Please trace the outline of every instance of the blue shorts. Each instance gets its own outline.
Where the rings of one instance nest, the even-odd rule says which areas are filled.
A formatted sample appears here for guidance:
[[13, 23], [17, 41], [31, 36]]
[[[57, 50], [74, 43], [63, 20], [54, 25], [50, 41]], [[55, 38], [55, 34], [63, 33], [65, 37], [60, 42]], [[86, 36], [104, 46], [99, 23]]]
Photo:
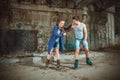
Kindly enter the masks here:
[[60, 40], [56, 40], [55, 45], [54, 43], [54, 48], [60, 48], [59, 41]]
[[89, 49], [88, 46], [88, 42], [86, 42], [88, 41], [84, 42], [84, 39], [75, 39], [75, 49], [80, 49], [81, 47], [81, 43], [83, 46], [83, 48], [88, 50]]

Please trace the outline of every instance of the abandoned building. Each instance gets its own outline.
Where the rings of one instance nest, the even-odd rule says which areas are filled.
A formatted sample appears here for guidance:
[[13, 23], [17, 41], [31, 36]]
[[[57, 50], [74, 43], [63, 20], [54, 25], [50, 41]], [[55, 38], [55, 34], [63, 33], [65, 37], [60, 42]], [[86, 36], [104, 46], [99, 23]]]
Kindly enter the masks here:
[[[119, 50], [120, 48], [120, 0], [0, 0], [0, 56], [15, 53], [15, 54], [19, 54], [27, 52], [34, 52], [39, 50], [39, 54], [40, 53], [47, 51], [48, 47], [48, 41], [52, 30], [55, 23], [61, 18], [65, 18], [66, 22], [65, 23], [65, 27], [69, 26], [71, 23], [72, 17], [76, 15], [80, 17], [80, 21], [86, 24], [87, 29], [88, 33], [88, 41], [89, 47], [91, 51], [98, 50], [103, 50], [107, 48], [115, 49]], [[65, 44], [64, 44], [66, 51], [73, 51], [74, 43], [74, 36], [73, 32], [67, 32], [65, 38]], [[90, 80], [85, 78], [86, 79], [80, 79], [81, 80]], [[53, 80], [58, 80], [56, 79], [50, 79]], [[105, 80], [103, 79], [97, 79], [100, 80]], [[78, 80], [78, 79], [74, 79], [74, 80]], [[117, 52], [120, 53], [120, 51]], [[107, 80], [109, 79], [104, 79]]]

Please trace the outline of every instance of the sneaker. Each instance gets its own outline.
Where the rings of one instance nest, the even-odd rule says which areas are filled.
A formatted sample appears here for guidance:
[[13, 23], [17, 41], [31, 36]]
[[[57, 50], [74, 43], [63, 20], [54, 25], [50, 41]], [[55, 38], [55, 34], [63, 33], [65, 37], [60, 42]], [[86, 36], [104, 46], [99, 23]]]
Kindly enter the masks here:
[[89, 65], [93, 65], [92, 61], [88, 58], [86, 58], [86, 63]]
[[77, 69], [78, 67], [78, 60], [75, 60], [74, 65], [74, 69]]

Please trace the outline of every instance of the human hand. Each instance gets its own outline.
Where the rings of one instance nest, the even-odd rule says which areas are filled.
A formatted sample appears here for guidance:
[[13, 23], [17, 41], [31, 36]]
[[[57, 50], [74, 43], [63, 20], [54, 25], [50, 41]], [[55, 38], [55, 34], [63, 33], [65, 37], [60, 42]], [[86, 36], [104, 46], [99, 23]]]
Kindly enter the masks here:
[[85, 39], [84, 38], [83, 44], [87, 44], [87, 40]]
[[65, 36], [66, 34], [64, 31], [63, 35]]

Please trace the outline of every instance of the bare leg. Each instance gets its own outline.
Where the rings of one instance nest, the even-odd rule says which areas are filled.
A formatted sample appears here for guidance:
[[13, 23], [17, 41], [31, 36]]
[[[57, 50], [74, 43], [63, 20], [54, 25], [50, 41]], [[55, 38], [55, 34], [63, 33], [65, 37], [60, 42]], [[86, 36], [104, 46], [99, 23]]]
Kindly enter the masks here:
[[48, 54], [46, 64], [46, 69], [50, 68], [49, 67], [50, 61], [50, 57], [51, 59], [53, 48], [50, 52], [50, 54]]
[[57, 68], [60, 68], [60, 59], [59, 48], [56, 48], [56, 52], [57, 62]]
[[75, 52], [75, 61], [77, 59], [78, 61], [79, 49], [76, 49]]
[[89, 50], [85, 50], [86, 59], [86, 63], [89, 65], [92, 65], [93, 64], [91, 60], [89, 58]]
[[48, 53], [47, 60], [51, 60], [50, 59], [52, 55], [53, 49], [49, 52], [51, 53], [49, 55]]
[[75, 52], [75, 57], [74, 68], [77, 69], [78, 67], [78, 59], [79, 53], [79, 49], [76, 49]]
[[55, 48], [56, 54], [57, 59], [60, 60], [60, 58], [59, 49], [57, 48]]
[[89, 50], [86, 49], [85, 52], [86, 58], [89, 58]]

